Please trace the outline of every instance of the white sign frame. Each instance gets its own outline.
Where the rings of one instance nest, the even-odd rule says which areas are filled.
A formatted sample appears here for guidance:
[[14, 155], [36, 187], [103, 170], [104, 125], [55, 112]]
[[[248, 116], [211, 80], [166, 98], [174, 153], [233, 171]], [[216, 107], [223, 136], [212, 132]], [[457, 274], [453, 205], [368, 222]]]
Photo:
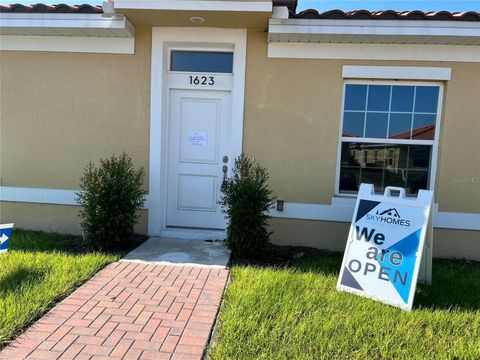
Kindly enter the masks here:
[[[341, 268], [337, 284], [337, 290], [351, 293], [410, 311], [412, 308], [417, 281], [422, 281], [426, 283], [431, 283], [433, 237], [432, 230], [433, 191], [425, 190], [420, 190], [416, 198], [405, 196], [405, 189], [396, 187], [387, 187], [383, 195], [375, 194], [373, 184], [361, 184], [358, 194]], [[387, 296], [385, 289], [376, 293], [376, 285], [386, 287], [384, 279], [379, 272], [378, 281], [356, 277], [355, 281], [362, 279], [369, 285], [365, 289], [357, 283], [357, 288], [345, 285], [344, 274], [348, 277], [352, 278], [351, 270], [347, 270], [347, 264], [353, 260], [357, 261], [362, 266], [368, 267], [366, 259], [364, 265], [356, 258], [365, 255], [365, 250], [376, 246], [378, 252], [382, 247], [357, 234], [356, 224], [361, 221], [366, 221], [370, 212], [378, 208], [384, 209], [385, 205], [404, 209], [423, 214], [423, 219], [415, 218], [417, 226], [421, 225], [421, 229], [415, 228], [411, 234], [404, 230], [402, 231], [410, 236], [420, 230], [418, 246], [415, 256], [410, 287], [408, 294], [408, 301], [404, 301], [398, 296]], [[362, 200], [379, 203], [363, 215], [357, 220], [359, 205]], [[387, 224], [374, 225], [379, 227], [385, 232]], [[387, 226], [392, 228], [390, 234], [398, 234], [400, 230], [395, 231], [392, 226]], [[411, 260], [413, 256], [407, 257], [402, 256], [402, 260]], [[386, 238], [384, 248], [387, 248], [386, 244], [393, 246]], [[400, 196], [392, 196], [392, 191], [398, 192]], [[365, 268], [363, 277], [368, 274]], [[381, 262], [377, 264], [381, 269]], [[385, 281], [391, 285], [391, 281]], [[401, 238], [398, 242], [406, 238]]]

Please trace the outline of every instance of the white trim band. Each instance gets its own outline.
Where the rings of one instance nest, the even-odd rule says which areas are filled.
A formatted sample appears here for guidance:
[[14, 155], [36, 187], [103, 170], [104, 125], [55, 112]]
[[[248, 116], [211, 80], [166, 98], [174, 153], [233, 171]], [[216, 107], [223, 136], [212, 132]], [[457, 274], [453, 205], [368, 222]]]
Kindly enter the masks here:
[[42, 188], [7, 187], [7, 186], [0, 186], [0, 201], [20, 202], [61, 205], [78, 205], [75, 201], [75, 193], [79, 191], [73, 190], [48, 189]]
[[268, 44], [268, 58], [292, 58], [315, 59], [336, 59], [359, 60], [397, 60], [420, 61], [447, 61], [470, 62], [480, 62], [480, 46], [456, 45], [452, 45], [394, 44], [365, 44], [331, 43], [306, 43], [274, 42]]
[[0, 50], [23, 51], [69, 52], [90, 53], [134, 54], [135, 38], [95, 37], [54, 36], [40, 36], [0, 35]]
[[438, 204], [436, 204], [434, 211], [433, 226], [437, 228], [461, 229], [468, 230], [480, 230], [480, 214], [470, 213], [444, 212], [438, 211]]
[[352, 66], [344, 65], [342, 72], [342, 77], [345, 78], [372, 79], [389, 79], [428, 80], [451, 80], [451, 68], [447, 67], [416, 67], [410, 66], [406, 67], [398, 66]]
[[[334, 221], [337, 222], [351, 222], [353, 215], [355, 202], [352, 198], [353, 202], [340, 204], [332, 201], [332, 205], [293, 203], [284, 203], [284, 211], [280, 212], [275, 210], [271, 211], [270, 215], [275, 218], [283, 218], [305, 220]], [[434, 208], [433, 219], [435, 228], [459, 229], [464, 230], [480, 230], [480, 214], [473, 213], [441, 212], [438, 211], [438, 203]]]
[[[15, 187], [0, 186], [0, 201], [13, 202], [35, 203], [39, 204], [64, 205], [77, 206], [76, 197], [77, 199], [76, 193], [82, 192], [79, 190], [67, 190], [57, 189], [37, 188]], [[147, 194], [144, 209], [148, 209], [150, 201]]]
[[[313, 220], [343, 222], [351, 222], [355, 203], [355, 199], [351, 198], [343, 198], [333, 197], [331, 205], [321, 204], [289, 203], [284, 203], [284, 211], [280, 212], [273, 210], [269, 214], [275, 218], [284, 218], [304, 220]], [[75, 201], [75, 193], [81, 190], [66, 190], [16, 187], [8, 187], [2, 186], [0, 189], [0, 201], [15, 202], [34, 203], [58, 205], [78, 205]], [[480, 230], [480, 214], [474, 213], [444, 212], [438, 211], [438, 204], [434, 205], [434, 228], [440, 228], [470, 230]], [[145, 209], [151, 209], [153, 206], [150, 196], [148, 194], [145, 204]]]

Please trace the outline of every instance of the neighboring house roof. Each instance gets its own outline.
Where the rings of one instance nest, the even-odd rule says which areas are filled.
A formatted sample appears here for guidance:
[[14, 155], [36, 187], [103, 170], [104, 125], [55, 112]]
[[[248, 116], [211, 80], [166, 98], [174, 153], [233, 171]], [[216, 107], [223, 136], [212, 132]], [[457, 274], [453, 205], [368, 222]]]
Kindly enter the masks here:
[[[393, 139], [404, 139], [427, 140], [433, 140], [435, 133], [435, 124], [431, 124], [420, 127], [412, 129], [412, 133], [410, 133], [410, 130], [389, 136], [388, 138]], [[342, 136], [345, 137], [357, 137], [358, 135], [348, 131], [343, 131]]]
[[343, 137], [357, 137], [359, 136], [351, 132], [347, 131], [343, 131], [342, 134]]
[[399, 11], [389, 10], [377, 11], [359, 10], [344, 12], [340, 10], [333, 10], [322, 12], [312, 9], [306, 10], [299, 13], [294, 13], [290, 8], [290, 18], [299, 19], [343, 19], [366, 20], [440, 20], [449, 21], [453, 20], [460, 21], [480, 21], [480, 13], [475, 11], [461, 12], [436, 11], [424, 12], [418, 10], [408, 11]]
[[[434, 139], [435, 131], [435, 124], [430, 124], [421, 127], [415, 128], [412, 130], [411, 139], [420, 140], [432, 140]], [[389, 136], [389, 138], [394, 139], [409, 139], [410, 137], [410, 131], [406, 131], [401, 133]]]
[[2, 5], [0, 3], [0, 12], [5, 13], [73, 13], [94, 14], [103, 13], [102, 6], [95, 6], [87, 4], [77, 5], [68, 5], [64, 4], [52, 5], [41, 4], [27, 5], [20, 4]]

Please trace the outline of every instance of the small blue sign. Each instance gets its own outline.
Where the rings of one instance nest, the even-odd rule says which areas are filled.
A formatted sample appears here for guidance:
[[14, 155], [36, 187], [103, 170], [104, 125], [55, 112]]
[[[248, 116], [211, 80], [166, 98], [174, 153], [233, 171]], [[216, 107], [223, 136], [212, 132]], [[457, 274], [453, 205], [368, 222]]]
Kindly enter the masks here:
[[11, 224], [0, 224], [0, 253], [4, 253], [7, 252], [9, 244], [9, 239], [10, 239], [14, 224], [13, 223]]

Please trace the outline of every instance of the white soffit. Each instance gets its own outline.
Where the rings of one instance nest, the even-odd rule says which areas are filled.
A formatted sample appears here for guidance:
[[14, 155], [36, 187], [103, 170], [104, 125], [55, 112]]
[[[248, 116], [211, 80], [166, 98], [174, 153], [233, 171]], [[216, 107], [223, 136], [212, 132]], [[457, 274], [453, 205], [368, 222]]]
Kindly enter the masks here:
[[0, 13], [0, 34], [3, 36], [58, 36], [81, 37], [125, 38], [134, 38], [135, 32], [135, 28], [124, 15], [116, 15], [110, 18], [104, 17], [100, 14], [56, 13]]
[[237, 11], [242, 12], [272, 12], [272, 1], [247, 1], [225, 0], [114, 0], [114, 8], [117, 10], [127, 9], [132, 10], [172, 10], [195, 11], [224, 11], [233, 12]]
[[451, 68], [447, 67], [416, 67], [410, 66], [406, 67], [398, 66], [352, 66], [346, 65], [343, 66], [342, 75], [343, 78], [377, 79], [393, 79], [426, 80], [439, 80], [443, 81], [447, 80], [451, 80]]
[[315, 43], [335, 43], [386, 44], [427, 44], [456, 45], [480, 45], [480, 22], [464, 21], [418, 20], [363, 20], [341, 19], [270, 19], [268, 39], [269, 43], [280, 42]]

